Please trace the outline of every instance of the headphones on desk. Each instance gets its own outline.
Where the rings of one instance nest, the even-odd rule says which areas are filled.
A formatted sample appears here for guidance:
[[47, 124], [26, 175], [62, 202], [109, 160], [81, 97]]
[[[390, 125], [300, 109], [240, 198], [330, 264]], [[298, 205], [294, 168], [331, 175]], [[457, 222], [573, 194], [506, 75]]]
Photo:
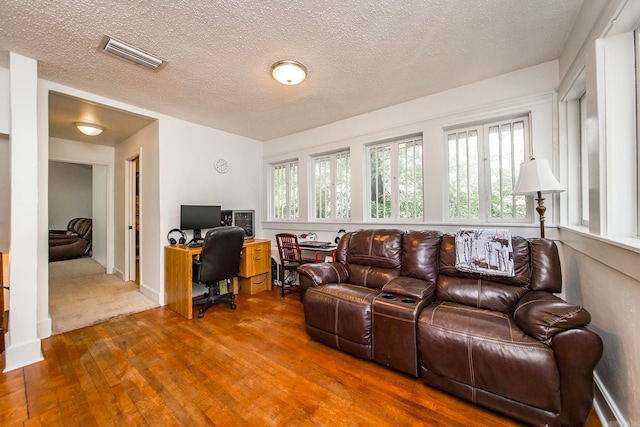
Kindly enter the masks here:
[[[175, 228], [171, 230], [170, 230], [167, 236], [168, 241], [171, 245], [180, 244], [185, 244], [186, 242], [186, 235], [182, 230]], [[176, 239], [172, 237], [171, 236], [172, 233], [180, 233], [180, 237], [178, 241], [176, 241]]]
[[337, 245], [340, 241], [342, 237], [346, 232], [346, 230], [345, 229], [341, 229], [338, 231], [338, 235], [334, 240]]

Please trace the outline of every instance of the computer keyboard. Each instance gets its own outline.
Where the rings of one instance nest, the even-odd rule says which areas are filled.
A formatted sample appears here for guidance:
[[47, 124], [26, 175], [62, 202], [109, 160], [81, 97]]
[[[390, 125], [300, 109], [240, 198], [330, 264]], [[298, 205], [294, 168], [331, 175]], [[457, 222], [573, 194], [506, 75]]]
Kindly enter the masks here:
[[203, 241], [199, 241], [197, 242], [193, 242], [189, 243], [189, 247], [195, 248], [199, 248], [202, 247], [204, 242]]

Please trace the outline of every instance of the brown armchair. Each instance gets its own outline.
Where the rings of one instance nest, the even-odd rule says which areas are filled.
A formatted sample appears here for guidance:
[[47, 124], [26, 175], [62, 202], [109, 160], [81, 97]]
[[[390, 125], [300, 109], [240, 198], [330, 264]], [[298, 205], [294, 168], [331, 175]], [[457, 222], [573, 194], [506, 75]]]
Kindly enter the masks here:
[[92, 234], [92, 220], [89, 218], [74, 218], [67, 224], [67, 230], [49, 230], [49, 261], [52, 262], [72, 259], [91, 254]]

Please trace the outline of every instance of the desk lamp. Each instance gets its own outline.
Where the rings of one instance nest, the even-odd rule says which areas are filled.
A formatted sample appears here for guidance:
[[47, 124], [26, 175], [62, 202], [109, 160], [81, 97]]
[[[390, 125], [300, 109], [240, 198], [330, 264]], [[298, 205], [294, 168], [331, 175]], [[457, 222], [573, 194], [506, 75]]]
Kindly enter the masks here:
[[566, 191], [557, 180], [552, 171], [547, 160], [535, 160], [533, 157], [531, 160], [520, 164], [520, 170], [518, 180], [512, 195], [537, 195], [537, 204], [536, 211], [538, 212], [540, 220], [540, 233], [542, 238], [545, 238], [544, 223], [545, 219], [544, 215], [546, 210], [542, 193], [557, 193]]

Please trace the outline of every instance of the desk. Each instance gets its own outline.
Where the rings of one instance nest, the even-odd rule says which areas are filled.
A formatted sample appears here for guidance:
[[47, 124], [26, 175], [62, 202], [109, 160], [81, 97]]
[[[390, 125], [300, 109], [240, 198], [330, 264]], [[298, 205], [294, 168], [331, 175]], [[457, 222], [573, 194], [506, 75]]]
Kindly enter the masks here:
[[[170, 308], [188, 319], [192, 319], [192, 263], [193, 257], [198, 255], [202, 252], [202, 247], [193, 247], [178, 244], [165, 246], [165, 292], [167, 304]], [[271, 289], [271, 242], [267, 239], [247, 239], [243, 245], [239, 276], [232, 279], [234, 295], [240, 290], [244, 292], [253, 293], [258, 290]]]
[[301, 250], [306, 251], [311, 251], [315, 252], [315, 263], [324, 262], [324, 257], [320, 262], [319, 258], [319, 253], [331, 254], [332, 260], [333, 262], [335, 259], [335, 252], [338, 246], [331, 244], [325, 247], [310, 246], [306, 246], [304, 242], [299, 242], [299, 246]]

